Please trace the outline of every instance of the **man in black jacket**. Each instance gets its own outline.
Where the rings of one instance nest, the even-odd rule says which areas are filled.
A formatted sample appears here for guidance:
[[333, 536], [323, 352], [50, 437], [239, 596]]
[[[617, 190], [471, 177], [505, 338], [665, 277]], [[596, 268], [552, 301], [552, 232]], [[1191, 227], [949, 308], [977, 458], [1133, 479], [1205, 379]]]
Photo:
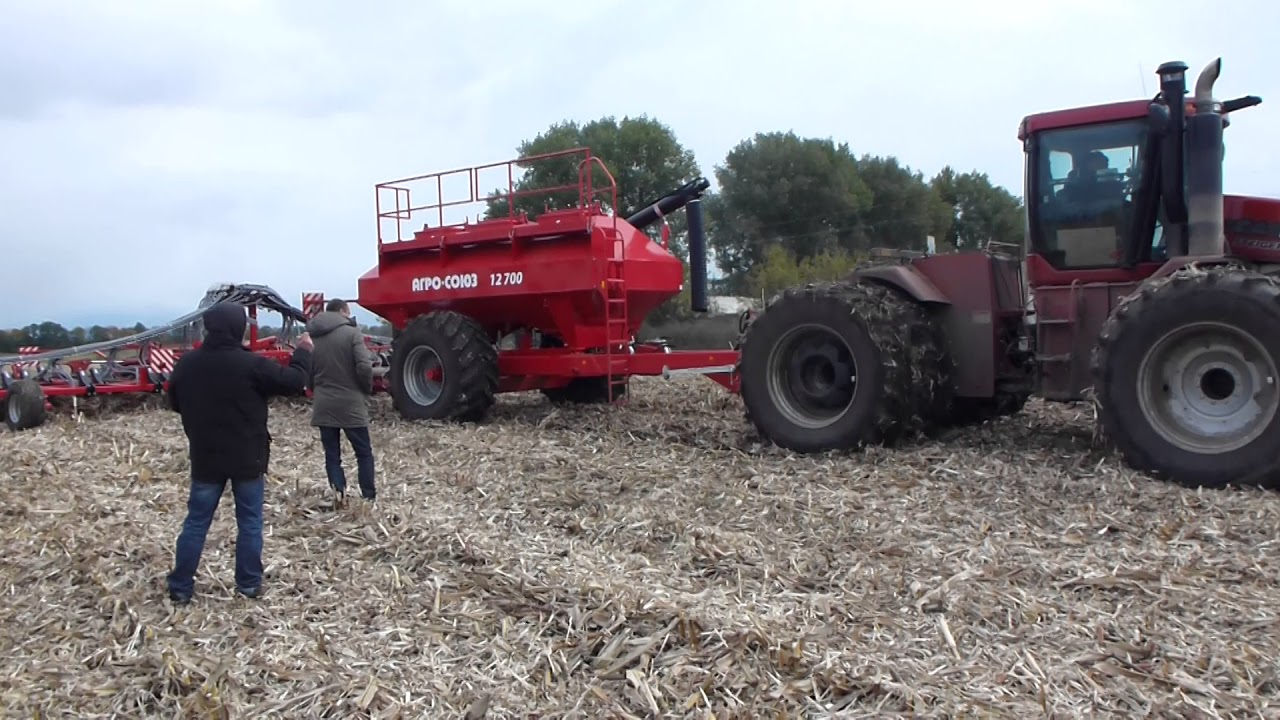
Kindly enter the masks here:
[[203, 315], [205, 334], [203, 345], [182, 355], [169, 379], [168, 396], [170, 408], [180, 414], [189, 445], [191, 484], [186, 518], [177, 540], [175, 565], [167, 580], [170, 599], [177, 604], [189, 603], [208, 530], [227, 481], [231, 482], [238, 532], [236, 544], [235, 577], [237, 590], [250, 599], [259, 596], [262, 579], [262, 531], [265, 476], [269, 464], [268, 401], [272, 396], [304, 394], [310, 371], [312, 342], [307, 334], [301, 336], [287, 368], [269, 358], [252, 353], [243, 344], [247, 309], [239, 303], [223, 302], [210, 307]]

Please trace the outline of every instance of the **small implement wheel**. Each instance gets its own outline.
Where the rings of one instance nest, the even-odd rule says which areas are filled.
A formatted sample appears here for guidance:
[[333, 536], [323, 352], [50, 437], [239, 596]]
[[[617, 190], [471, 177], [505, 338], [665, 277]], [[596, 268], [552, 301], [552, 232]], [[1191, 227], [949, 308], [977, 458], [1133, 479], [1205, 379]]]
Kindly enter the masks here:
[[1103, 426], [1131, 467], [1191, 486], [1221, 487], [1230, 483], [1273, 485], [1280, 470], [1280, 444], [1275, 441], [1280, 428], [1280, 287], [1271, 277], [1237, 268], [1218, 267], [1207, 270], [1185, 270], [1146, 284], [1116, 307], [1101, 333], [1092, 368]]
[[498, 382], [497, 352], [480, 325], [467, 316], [451, 311], [438, 311], [415, 318], [394, 339], [389, 373], [393, 403], [399, 414], [408, 420], [449, 419], [466, 422], [479, 422], [493, 405]]
[[41, 426], [46, 421], [46, 410], [43, 390], [37, 382], [29, 379], [15, 380], [9, 387], [7, 396], [3, 404], [6, 425], [15, 432], [30, 429]]

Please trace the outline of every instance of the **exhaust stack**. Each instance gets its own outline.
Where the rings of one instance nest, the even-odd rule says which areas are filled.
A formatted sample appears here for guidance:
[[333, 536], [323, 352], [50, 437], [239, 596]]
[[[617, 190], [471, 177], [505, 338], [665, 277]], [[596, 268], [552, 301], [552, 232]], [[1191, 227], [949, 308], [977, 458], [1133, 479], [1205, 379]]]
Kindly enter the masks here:
[[1186, 184], [1188, 243], [1187, 254], [1191, 256], [1215, 256], [1226, 253], [1223, 210], [1223, 162], [1224, 156], [1222, 103], [1213, 97], [1214, 84], [1220, 75], [1221, 57], [1204, 67], [1197, 80], [1194, 93], [1195, 113], [1186, 118]]
[[[1161, 147], [1162, 184], [1161, 190], [1170, 227], [1168, 240], [1170, 255], [1185, 255], [1187, 251], [1187, 238], [1183, 229], [1187, 216], [1184, 182], [1184, 136], [1186, 83], [1185, 73], [1189, 66], [1179, 60], [1163, 63], [1157, 70], [1160, 82], [1161, 103], [1153, 103], [1148, 111], [1154, 130], [1163, 136]], [[1178, 228], [1178, 232], [1170, 232], [1174, 228]]]

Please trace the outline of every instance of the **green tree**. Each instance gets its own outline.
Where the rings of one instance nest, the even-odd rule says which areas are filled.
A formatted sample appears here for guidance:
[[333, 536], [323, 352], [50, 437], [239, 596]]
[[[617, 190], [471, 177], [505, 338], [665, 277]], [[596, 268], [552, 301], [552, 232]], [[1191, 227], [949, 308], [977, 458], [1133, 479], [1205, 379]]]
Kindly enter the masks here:
[[33, 344], [45, 349], [55, 349], [68, 347], [70, 343], [70, 334], [66, 328], [60, 324], [52, 321], [44, 321], [38, 325], [36, 331], [31, 339]]
[[[702, 174], [693, 153], [682, 146], [671, 128], [648, 116], [624, 117], [621, 121], [609, 116], [585, 124], [569, 121], [554, 124], [517, 148], [519, 158], [585, 147], [605, 164], [616, 183], [618, 208], [611, 208], [612, 198], [603, 193], [594, 196], [608, 208], [625, 217]], [[525, 172], [515, 184], [515, 193], [567, 186], [578, 187], [581, 156], [572, 155], [517, 164]], [[579, 201], [579, 193], [575, 188], [508, 198], [506, 188], [490, 193], [486, 217], [505, 217], [511, 209], [535, 216], [546, 207], [552, 209], [571, 207]], [[687, 226], [683, 212], [668, 217], [672, 238], [672, 252], [683, 259], [687, 257], [685, 239]], [[607, 181], [597, 166], [593, 164], [591, 181], [595, 189], [607, 187]], [[660, 223], [645, 230], [655, 240], [660, 237]]]
[[781, 244], [773, 244], [766, 249], [764, 260], [752, 269], [744, 288], [749, 294], [766, 300], [784, 289], [808, 283], [835, 280], [847, 277], [866, 256], [862, 253], [851, 253], [841, 248], [825, 250], [800, 260]]
[[980, 249], [991, 241], [1021, 246], [1024, 232], [1023, 202], [1021, 198], [992, 183], [986, 174], [976, 171], [959, 174], [947, 165], [932, 179], [931, 184], [938, 197], [951, 208], [954, 219], [945, 239], [948, 244], [958, 249]]
[[863, 214], [873, 201], [873, 192], [859, 176], [857, 162], [846, 143], [837, 144], [833, 139], [802, 138], [791, 132], [758, 133], [734, 147], [715, 171], [720, 190], [706, 202], [709, 238], [716, 264], [726, 276], [725, 287], [737, 291], [745, 290], [751, 270], [770, 258], [770, 248], [781, 243], [797, 262], [826, 250], [852, 246]]
[[859, 251], [875, 247], [911, 250], [925, 250], [927, 236], [945, 237], [952, 226], [952, 208], [930, 187], [923, 174], [900, 164], [897, 158], [865, 155], [858, 160], [857, 168], [858, 176], [872, 190], [873, 200], [862, 214], [858, 235], [854, 243], [845, 245], [846, 250]]

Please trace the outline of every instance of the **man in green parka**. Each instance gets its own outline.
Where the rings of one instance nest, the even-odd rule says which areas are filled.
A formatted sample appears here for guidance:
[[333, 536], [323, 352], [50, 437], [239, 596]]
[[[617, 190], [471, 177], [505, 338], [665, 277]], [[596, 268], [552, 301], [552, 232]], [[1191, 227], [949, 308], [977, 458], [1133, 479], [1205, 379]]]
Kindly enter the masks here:
[[346, 479], [342, 464], [341, 438], [344, 433], [354, 451], [357, 463], [358, 481], [363, 499], [371, 501], [376, 497], [375, 468], [369, 431], [370, 418], [368, 400], [373, 391], [373, 357], [347, 303], [340, 299], [331, 299], [324, 310], [308, 322], [307, 330], [314, 344], [312, 363], [312, 425], [319, 428], [325, 459], [325, 468], [329, 483], [340, 496], [345, 495]]

